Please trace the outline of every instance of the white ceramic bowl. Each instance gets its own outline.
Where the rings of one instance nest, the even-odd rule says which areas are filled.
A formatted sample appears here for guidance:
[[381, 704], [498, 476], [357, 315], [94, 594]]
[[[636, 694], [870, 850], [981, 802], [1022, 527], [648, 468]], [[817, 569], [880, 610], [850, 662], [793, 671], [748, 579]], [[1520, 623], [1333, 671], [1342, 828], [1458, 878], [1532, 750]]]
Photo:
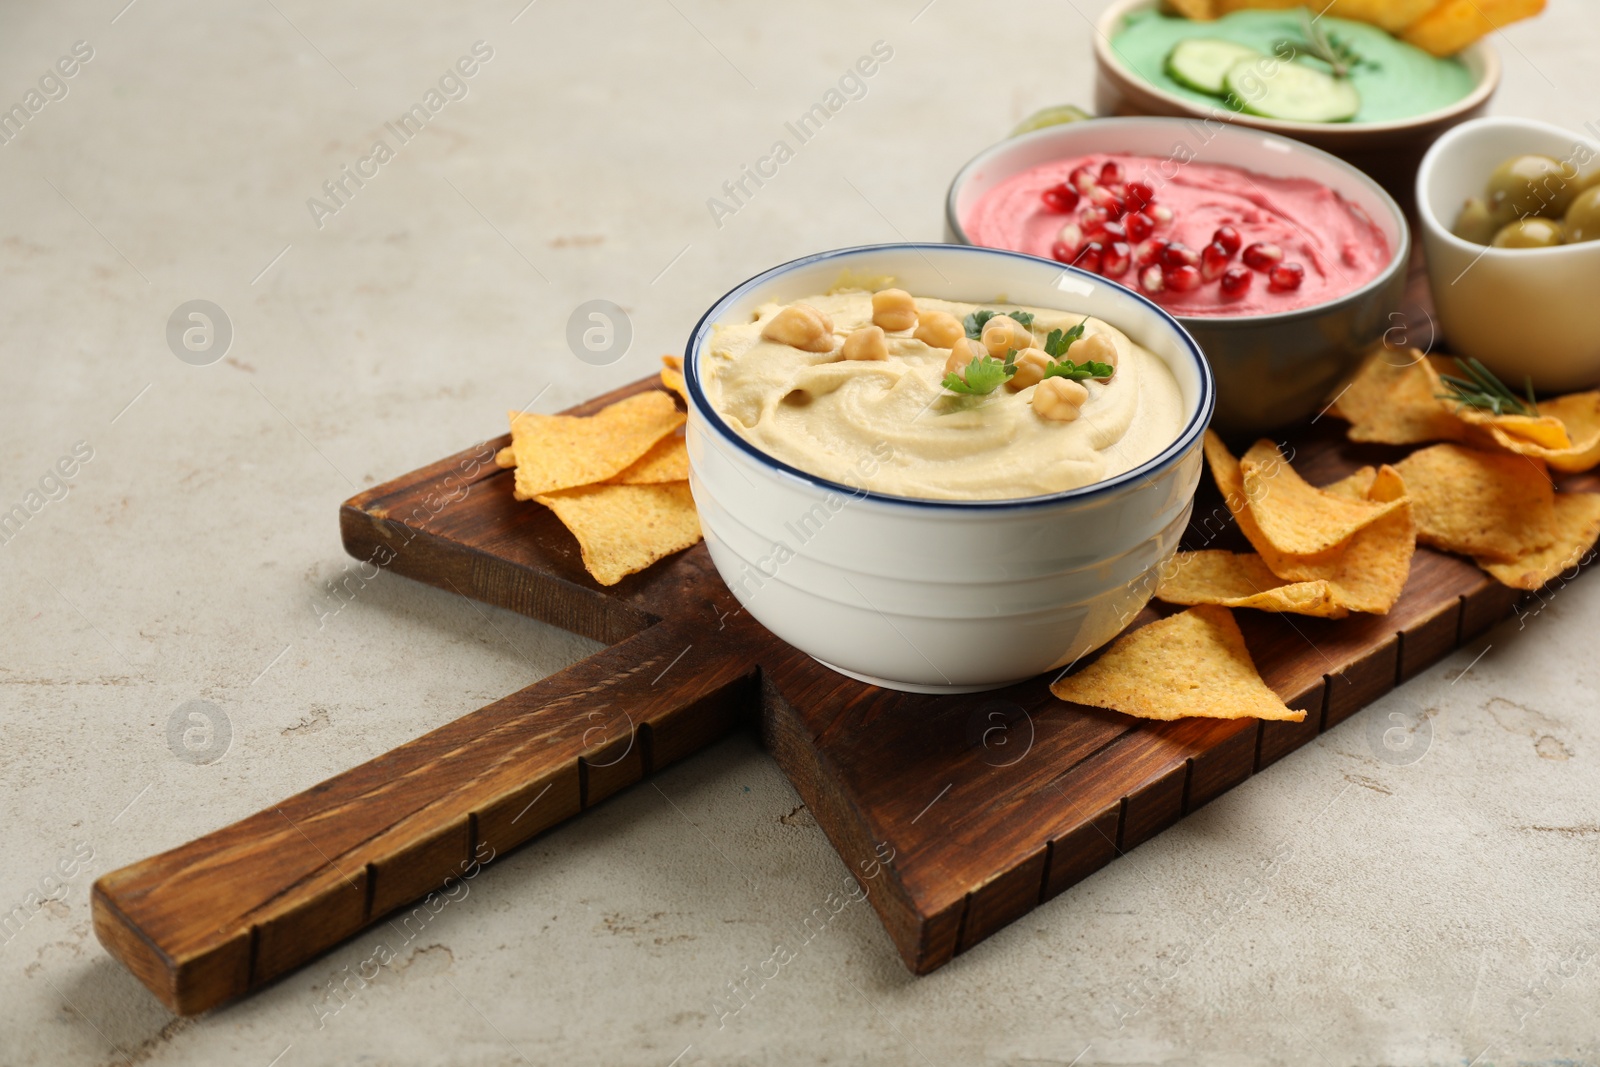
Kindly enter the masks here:
[[1592, 386], [1600, 377], [1600, 241], [1538, 249], [1501, 249], [1471, 244], [1448, 231], [1465, 199], [1482, 195], [1491, 171], [1509, 156], [1527, 153], [1548, 154], [1559, 160], [1576, 159], [1579, 148], [1591, 154], [1586, 173], [1600, 157], [1600, 144], [1558, 127], [1533, 120], [1495, 117], [1466, 122], [1442, 136], [1425, 155], [1416, 179], [1418, 210], [1432, 294], [1443, 336], [1451, 352], [1476, 358], [1518, 390], [1528, 375], [1541, 391], [1567, 392]]
[[1332, 388], [1355, 369], [1365, 351], [1393, 325], [1392, 315], [1402, 303], [1411, 245], [1409, 231], [1400, 207], [1375, 181], [1344, 161], [1311, 146], [1272, 134], [1221, 124], [1210, 127], [1174, 118], [1091, 119], [1047, 128], [999, 142], [975, 156], [953, 179], [947, 196], [946, 227], [950, 240], [968, 243], [963, 223], [982, 194], [1015, 174], [1047, 162], [1104, 152], [1128, 153], [1169, 161], [1179, 168], [1188, 161], [1229, 165], [1273, 177], [1310, 178], [1332, 189], [1372, 220], [1390, 247], [1390, 260], [1375, 278], [1343, 295], [1311, 307], [1260, 315], [1177, 315], [1178, 321], [1198, 340], [1211, 363], [1219, 388], [1214, 428], [1225, 436], [1246, 442], [1311, 415], [1323, 407]]
[[[936, 244], [893, 244], [838, 250], [802, 258], [759, 274], [718, 300], [698, 323], [686, 348], [690, 481], [711, 558], [746, 610], [776, 635], [841, 673], [890, 688], [916, 692], [961, 692], [1000, 687], [1061, 666], [1109, 641], [1151, 597], [1158, 568], [1175, 552], [1188, 518], [1202, 463], [1199, 445], [1214, 404], [1214, 382], [1197, 345], [1175, 320], [1143, 297], [1098, 277], [1037, 258], [999, 250]], [[959, 501], [914, 499], [867, 492], [802, 472], [766, 454], [731, 429], [706, 401], [699, 363], [716, 322], [749, 322], [758, 305], [826, 292], [845, 275], [889, 277], [918, 296], [977, 302], [1000, 300], [1094, 315], [1114, 325], [1168, 363], [1184, 397], [1184, 423], [1171, 445], [1130, 472], [1077, 490], [1016, 500]]]

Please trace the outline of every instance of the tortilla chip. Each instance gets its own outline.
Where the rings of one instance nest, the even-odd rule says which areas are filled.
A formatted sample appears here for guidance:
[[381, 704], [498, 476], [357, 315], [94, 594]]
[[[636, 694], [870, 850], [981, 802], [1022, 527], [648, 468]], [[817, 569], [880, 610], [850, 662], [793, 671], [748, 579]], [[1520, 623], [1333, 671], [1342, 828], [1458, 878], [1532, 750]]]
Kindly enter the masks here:
[[1522, 590], [1537, 590], [1562, 573], [1583, 563], [1600, 535], [1600, 493], [1557, 493], [1554, 499], [1554, 516], [1555, 538], [1551, 545], [1508, 563], [1479, 559], [1479, 566], [1505, 585]]
[[1511, 562], [1550, 545], [1555, 540], [1553, 488], [1543, 463], [1535, 458], [1481, 451], [1446, 443], [1415, 452], [1396, 465], [1411, 499], [1419, 540], [1439, 548], [1497, 562]]
[[1405, 483], [1394, 467], [1385, 465], [1376, 472], [1367, 493], [1367, 500], [1379, 502], [1399, 502], [1398, 506], [1354, 536], [1336, 563], [1325, 568], [1311, 567], [1306, 569], [1329, 581], [1335, 602], [1353, 611], [1384, 615], [1399, 600], [1407, 581], [1417, 538], [1416, 528]]
[[1462, 439], [1464, 427], [1435, 396], [1440, 390], [1436, 370], [1428, 358], [1414, 348], [1401, 353], [1381, 348], [1374, 352], [1329, 410], [1352, 423], [1347, 435], [1351, 441], [1402, 445]]
[[1346, 544], [1355, 533], [1398, 506], [1397, 500], [1383, 504], [1327, 493], [1305, 482], [1271, 441], [1259, 440], [1240, 461], [1245, 493], [1253, 517], [1264, 538], [1280, 553], [1301, 556], [1319, 554]]
[[683, 362], [682, 357], [674, 355], [665, 355], [661, 357], [663, 364], [663, 369], [660, 374], [662, 384], [667, 388], [678, 394], [687, 405], [689, 401], [685, 379], [682, 372]]
[[701, 539], [699, 519], [686, 481], [653, 485], [588, 485], [535, 496], [535, 501], [550, 508], [578, 540], [585, 567], [599, 584], [608, 586], [670, 554], [693, 545]]
[[1498, 442], [1503, 438], [1513, 442], [1538, 445], [1548, 450], [1562, 450], [1570, 448], [1572, 443], [1564, 425], [1559, 419], [1549, 415], [1531, 416], [1512, 414], [1496, 414], [1484, 409], [1464, 408], [1456, 412], [1456, 417], [1464, 423], [1487, 430]]
[[1207, 430], [1204, 439], [1204, 449], [1213, 477], [1241, 531], [1272, 572], [1280, 578], [1294, 581], [1313, 580], [1326, 576], [1322, 571], [1336, 563], [1341, 552], [1336, 548], [1307, 557], [1294, 556], [1280, 551], [1266, 538], [1257, 523], [1247, 500], [1241, 466], [1222, 441], [1213, 431]]
[[1217, 12], [1213, 0], [1165, 0], [1164, 7], [1185, 18], [1198, 21], [1208, 21], [1216, 18]]
[[1376, 477], [1377, 469], [1369, 465], [1361, 468], [1341, 480], [1322, 487], [1323, 492], [1353, 500], [1366, 500]]
[[1302, 722], [1306, 712], [1287, 708], [1259, 676], [1235, 620], [1226, 608], [1201, 604], [1166, 619], [1158, 620], [1119, 637], [1100, 658], [1075, 674], [1058, 679], [1051, 687], [1052, 693], [1063, 700], [1115, 710], [1135, 717], [1168, 720], [1191, 716], [1233, 719], [1247, 717]]
[[514, 494], [518, 500], [532, 499], [543, 493], [596, 483], [615, 476], [644, 455], [659, 440], [686, 421], [669, 395], [653, 390], [614, 403], [590, 418], [510, 412], [512, 447], [517, 461]]
[[1542, 459], [1552, 468], [1571, 473], [1586, 471], [1600, 464], [1600, 393], [1591, 391], [1558, 397], [1538, 404], [1541, 421], [1553, 420], [1559, 423], [1568, 443], [1563, 446], [1555, 446], [1530, 439], [1529, 435], [1514, 433], [1512, 428], [1495, 423], [1488, 425], [1488, 434], [1495, 445], [1513, 453]]
[[1326, 581], [1286, 582], [1274, 576], [1258, 555], [1220, 550], [1204, 550], [1195, 552], [1180, 552], [1166, 569], [1154, 596], [1166, 602], [1185, 605], [1211, 604], [1231, 608], [1243, 608], [1335, 618], [1345, 617], [1349, 610], [1336, 601], [1333, 587]]
[[1436, 56], [1444, 57], [1453, 55], [1487, 34], [1514, 22], [1536, 15], [1544, 9], [1545, 0], [1445, 0], [1414, 22], [1400, 35], [1401, 39]]
[[1340, 18], [1363, 22], [1378, 26], [1390, 33], [1398, 33], [1414, 23], [1436, 6], [1438, 0], [1333, 0], [1331, 7], [1324, 9], [1325, 0], [1320, 0], [1313, 7], [1314, 11]]
[[687, 452], [684, 438], [672, 433], [658, 441], [650, 450], [628, 467], [608, 480], [608, 484], [656, 484], [687, 480], [689, 474]]

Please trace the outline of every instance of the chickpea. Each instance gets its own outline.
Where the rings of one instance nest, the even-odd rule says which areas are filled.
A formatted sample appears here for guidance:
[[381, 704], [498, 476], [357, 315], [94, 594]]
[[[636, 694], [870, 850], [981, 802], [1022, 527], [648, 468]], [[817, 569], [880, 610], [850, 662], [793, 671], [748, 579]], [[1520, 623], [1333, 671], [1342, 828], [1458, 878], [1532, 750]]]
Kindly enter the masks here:
[[1034, 340], [1031, 331], [1013, 318], [1003, 315], [996, 315], [988, 320], [982, 331], [981, 342], [991, 356], [1003, 359], [1012, 348], [1020, 351], [1033, 346]]
[[833, 328], [830, 318], [815, 308], [802, 302], [783, 309], [765, 324], [760, 335], [763, 339], [791, 346], [808, 352], [830, 352], [833, 347]]
[[1037, 348], [1030, 347], [1018, 353], [1015, 358], [1016, 372], [1006, 383], [1008, 388], [1013, 391], [1019, 391], [1042, 381], [1048, 365], [1051, 361], [1047, 353]]
[[1117, 349], [1109, 337], [1103, 334], [1097, 334], [1080, 338], [1072, 343], [1066, 354], [1066, 358], [1079, 365], [1092, 361], [1108, 364], [1114, 369], [1117, 365]]
[[913, 337], [932, 348], [951, 348], [960, 339], [965, 337], [964, 328], [959, 320], [953, 315], [943, 312], [934, 311], [920, 315]]
[[877, 292], [872, 296], [873, 316], [873, 323], [884, 330], [894, 332], [912, 329], [918, 322], [918, 315], [911, 295], [904, 290], [891, 288]]
[[963, 336], [952, 345], [951, 355], [947, 358], [945, 366], [946, 373], [954, 373], [962, 376], [972, 360], [986, 357], [988, 353], [979, 343]]
[[851, 332], [846, 338], [843, 345], [843, 355], [846, 360], [888, 360], [888, 352], [884, 330], [876, 325], [869, 325]]
[[1087, 389], [1077, 381], [1060, 377], [1053, 377], [1040, 382], [1032, 397], [1032, 406], [1039, 417], [1053, 421], [1071, 422], [1079, 417], [1081, 407], [1088, 399]]

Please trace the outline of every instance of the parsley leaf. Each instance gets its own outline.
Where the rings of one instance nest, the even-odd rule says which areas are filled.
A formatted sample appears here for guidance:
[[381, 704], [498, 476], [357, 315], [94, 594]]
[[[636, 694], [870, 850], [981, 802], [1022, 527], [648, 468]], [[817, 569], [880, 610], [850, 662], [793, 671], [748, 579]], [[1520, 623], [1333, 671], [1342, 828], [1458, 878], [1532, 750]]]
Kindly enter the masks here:
[[961, 375], [948, 372], [942, 382], [942, 388], [961, 395], [987, 395], [1013, 376], [1017, 370], [1014, 359], [1017, 350], [1011, 350], [1004, 361], [991, 356], [975, 357]]
[[1072, 343], [1082, 337], [1087, 320], [1086, 318], [1069, 330], [1054, 329], [1049, 334], [1044, 347], [1045, 352], [1055, 359], [1061, 359], [1070, 347]]
[[1024, 327], [1031, 327], [1034, 317], [1032, 313], [1017, 311], [1004, 312], [991, 309], [980, 309], [966, 316], [963, 322], [966, 334], [970, 339], [976, 339], [980, 337], [984, 326], [990, 319], [998, 315], [1006, 315], [1012, 318]]

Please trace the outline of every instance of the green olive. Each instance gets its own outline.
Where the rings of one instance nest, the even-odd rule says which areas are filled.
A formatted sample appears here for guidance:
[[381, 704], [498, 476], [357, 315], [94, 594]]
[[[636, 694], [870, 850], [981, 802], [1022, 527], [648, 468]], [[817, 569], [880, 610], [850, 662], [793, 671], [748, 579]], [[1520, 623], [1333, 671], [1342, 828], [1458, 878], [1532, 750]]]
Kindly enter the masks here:
[[1470, 198], [1465, 202], [1452, 227], [1452, 233], [1464, 240], [1481, 245], [1489, 245], [1498, 231], [1516, 218], [1505, 209], [1494, 210], [1483, 198]]
[[1556, 246], [1565, 242], [1562, 223], [1536, 216], [1530, 216], [1511, 223], [1499, 230], [1492, 242], [1495, 247], [1506, 248], [1539, 248]]
[[1590, 187], [1576, 197], [1569, 208], [1564, 219], [1568, 241], [1575, 243], [1600, 239], [1600, 183]]
[[1491, 206], [1507, 208], [1515, 218], [1533, 215], [1561, 218], [1576, 192], [1577, 169], [1573, 164], [1560, 162], [1549, 156], [1537, 155], [1523, 155], [1509, 158], [1497, 167], [1489, 178], [1487, 193]]

